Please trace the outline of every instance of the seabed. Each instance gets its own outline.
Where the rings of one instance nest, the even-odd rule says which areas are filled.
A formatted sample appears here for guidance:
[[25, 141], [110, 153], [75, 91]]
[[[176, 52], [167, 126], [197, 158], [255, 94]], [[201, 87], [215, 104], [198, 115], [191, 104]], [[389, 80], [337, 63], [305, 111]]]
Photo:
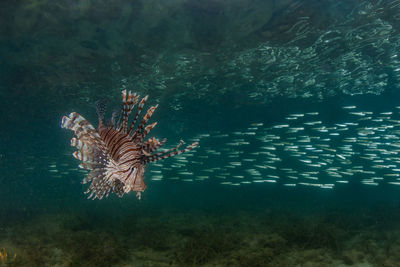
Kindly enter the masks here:
[[22, 213], [7, 221], [1, 223], [0, 244], [8, 253], [8, 258], [1, 258], [3, 266], [389, 266], [397, 266], [400, 261], [400, 233], [398, 225], [400, 221], [400, 212], [398, 207], [338, 210], [307, 212], [274, 209], [228, 212], [224, 213], [200, 211], [159, 211], [155, 212], [133, 211], [132, 215], [118, 216], [96, 212], [89, 213], [82, 212], [33, 215], [26, 216]]

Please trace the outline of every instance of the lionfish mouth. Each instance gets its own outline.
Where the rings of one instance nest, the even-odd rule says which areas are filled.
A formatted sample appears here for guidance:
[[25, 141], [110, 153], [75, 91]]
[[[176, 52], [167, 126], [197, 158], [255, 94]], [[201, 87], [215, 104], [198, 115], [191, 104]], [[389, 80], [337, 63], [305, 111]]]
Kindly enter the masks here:
[[[91, 171], [83, 180], [82, 184], [90, 183], [88, 189], [85, 193], [90, 193], [88, 198], [91, 199], [107, 197], [111, 192], [115, 193], [120, 197], [131, 191], [136, 191], [138, 199], [146, 188], [144, 178], [146, 164], [177, 155], [193, 149], [199, 145], [196, 141], [182, 150], [178, 150], [183, 143], [183, 140], [174, 148], [161, 152], [155, 152], [166, 143], [166, 139], [160, 140], [154, 137], [146, 139], [146, 137], [155, 126], [157, 122], [147, 125], [148, 120], [150, 119], [158, 105], [150, 107], [135, 129], [136, 123], [147, 100], [148, 96], [144, 96], [139, 103], [139, 96], [135, 93], [128, 92], [123, 89], [122, 94], [123, 107], [117, 120], [118, 115], [114, 113], [109, 123], [104, 123], [105, 106], [105, 102], [98, 102], [96, 107], [99, 120], [99, 124], [96, 130], [91, 123], [78, 113], [72, 112], [68, 117], [63, 115], [61, 127], [69, 129], [73, 131], [75, 135], [71, 140], [71, 145], [77, 149], [73, 154], [74, 157], [81, 161], [80, 167]], [[135, 117], [128, 128], [129, 117], [134, 107], [138, 104], [137, 111]]]

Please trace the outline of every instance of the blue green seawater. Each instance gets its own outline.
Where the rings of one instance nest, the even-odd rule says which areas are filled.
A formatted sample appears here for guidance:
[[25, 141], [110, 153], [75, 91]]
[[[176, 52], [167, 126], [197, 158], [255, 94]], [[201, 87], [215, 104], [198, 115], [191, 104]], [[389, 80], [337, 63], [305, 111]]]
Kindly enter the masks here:
[[[0, 6], [0, 204], [0, 265], [9, 266], [399, 266], [400, 238], [400, 80], [400, 1], [212, 1], [45, 1], [3, 1]], [[182, 139], [188, 144], [197, 140], [199, 147], [187, 153], [149, 165], [145, 175], [146, 189], [139, 201], [133, 192], [121, 198], [113, 194], [101, 200], [88, 200], [82, 180], [87, 172], [79, 168], [70, 143], [73, 133], [61, 127], [61, 117], [76, 111], [97, 127], [96, 100], [109, 99], [108, 119], [115, 108], [120, 108], [121, 92], [124, 88], [150, 97], [146, 107], [156, 104], [160, 105], [150, 122], [159, 122], [150, 136], [168, 139], [167, 148], [175, 146]]]

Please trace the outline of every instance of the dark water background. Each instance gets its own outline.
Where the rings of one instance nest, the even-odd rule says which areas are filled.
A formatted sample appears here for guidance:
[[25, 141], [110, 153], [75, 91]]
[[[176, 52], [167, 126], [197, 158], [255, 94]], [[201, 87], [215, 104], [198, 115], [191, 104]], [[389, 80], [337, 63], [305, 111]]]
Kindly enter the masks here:
[[[185, 182], [181, 179], [152, 181], [151, 166], [146, 175], [147, 188], [139, 201], [132, 193], [121, 199], [114, 195], [100, 201], [87, 200], [84, 194], [87, 186], [79, 184], [85, 174], [74, 171], [56, 177], [49, 166], [67, 164], [70, 169], [79, 164], [71, 155], [73, 151], [69, 144], [73, 133], [60, 128], [61, 117], [75, 110], [96, 125], [95, 101], [106, 96], [114, 106], [118, 106], [122, 88], [150, 95], [149, 103], [161, 105], [151, 120], [159, 122], [153, 136], [167, 137], [171, 146], [181, 139], [188, 140], [200, 134], [210, 133], [209, 141], [200, 141], [200, 147], [211, 146], [217, 150], [225, 145], [213, 139], [215, 135], [243, 131], [256, 122], [268, 127], [285, 122], [285, 117], [293, 113], [320, 112], [318, 119], [326, 125], [352, 121], [341, 107], [348, 105], [376, 113], [396, 110], [400, 97], [399, 89], [400, 1], [194, 1], [32, 1], [1, 1], [0, 6], [0, 201], [0, 247], [9, 250], [9, 258], [1, 258], [1, 264], [13, 266], [189, 266], [357, 266], [399, 266], [400, 238], [399, 233], [400, 187], [383, 182], [376, 186], [362, 185], [362, 175], [353, 176], [348, 183], [329, 190], [305, 186], [285, 187], [281, 184], [257, 183], [235, 186], [222, 185], [212, 174], [206, 181]], [[209, 160], [194, 168], [194, 177], [208, 168]], [[245, 150], [259, 151], [258, 143], [251, 143]], [[193, 160], [203, 161], [194, 150]], [[163, 166], [171, 165], [172, 159], [166, 159]], [[171, 172], [178, 176], [179, 169], [175, 168]], [[212, 163], [218, 167], [218, 159]]]

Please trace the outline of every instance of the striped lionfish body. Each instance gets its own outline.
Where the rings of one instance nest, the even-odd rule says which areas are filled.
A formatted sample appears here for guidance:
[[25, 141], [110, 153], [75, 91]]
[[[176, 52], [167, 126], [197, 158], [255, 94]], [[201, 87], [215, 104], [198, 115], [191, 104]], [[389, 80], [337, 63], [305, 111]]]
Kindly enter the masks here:
[[[135, 191], [139, 200], [146, 187], [144, 179], [146, 164], [160, 160], [180, 154], [190, 150], [199, 145], [196, 141], [182, 150], [178, 150], [183, 143], [182, 139], [175, 148], [156, 153], [154, 152], [166, 143], [166, 138], [161, 141], [153, 137], [145, 139], [152, 129], [156, 126], [157, 122], [147, 125], [147, 123], [157, 107], [157, 105], [149, 108], [139, 125], [134, 129], [139, 116], [148, 97], [144, 97], [139, 103], [139, 96], [130, 92], [122, 91], [123, 105], [120, 118], [116, 122], [116, 114], [114, 113], [109, 124], [104, 123], [105, 106], [100, 103], [97, 106], [97, 110], [99, 121], [97, 130], [84, 118], [80, 114], [73, 112], [68, 116], [63, 116], [61, 127], [70, 129], [75, 132], [75, 137], [71, 141], [71, 146], [78, 148], [72, 155], [81, 161], [80, 167], [91, 171], [82, 181], [83, 185], [91, 181], [91, 183], [86, 193], [90, 193], [89, 198], [95, 199], [96, 198], [101, 199], [108, 196], [111, 191], [122, 197], [126, 192]], [[128, 122], [129, 116], [136, 104], [138, 104], [137, 113], [129, 127]]]

